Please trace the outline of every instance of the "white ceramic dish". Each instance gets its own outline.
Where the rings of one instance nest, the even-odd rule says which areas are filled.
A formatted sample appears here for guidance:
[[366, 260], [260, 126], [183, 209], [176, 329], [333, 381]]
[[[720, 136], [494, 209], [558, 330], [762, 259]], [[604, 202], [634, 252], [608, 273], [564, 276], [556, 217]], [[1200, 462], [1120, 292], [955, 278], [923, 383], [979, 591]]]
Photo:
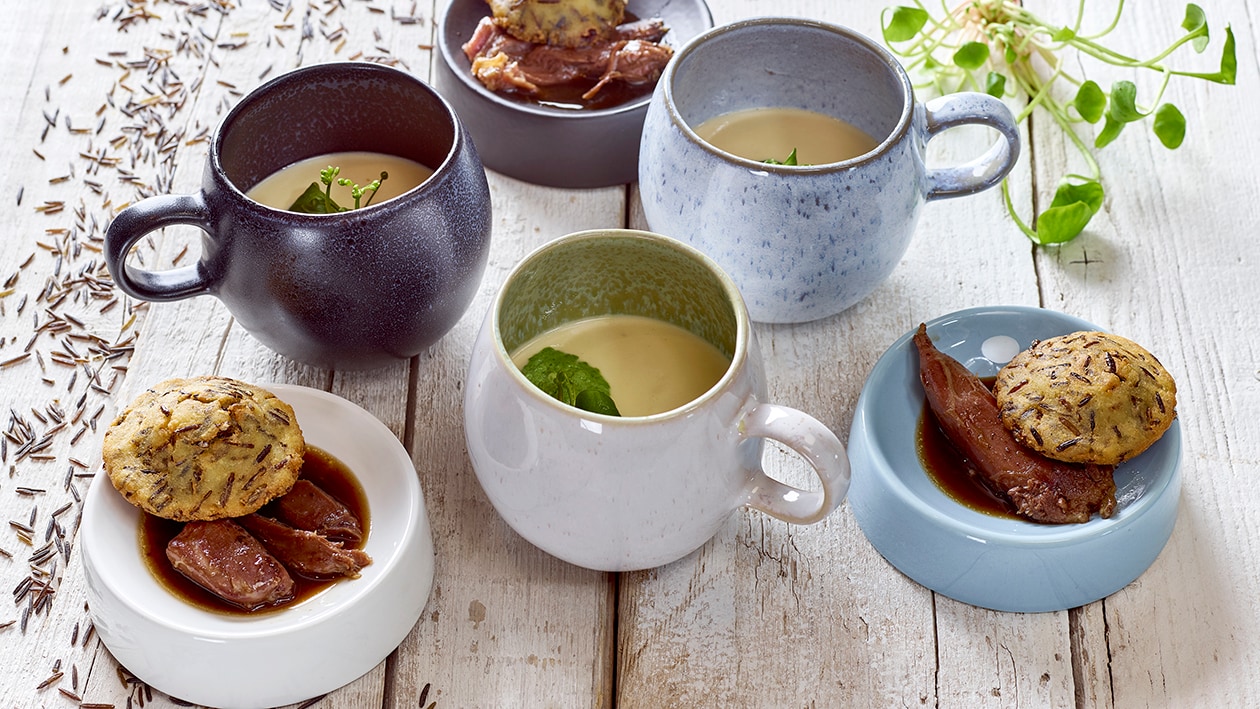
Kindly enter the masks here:
[[91, 618], [104, 644], [124, 667], [155, 688], [183, 700], [216, 707], [269, 707], [297, 702], [335, 689], [365, 674], [390, 654], [414, 625], [427, 602], [433, 579], [434, 555], [430, 528], [416, 471], [406, 451], [389, 429], [362, 408], [327, 392], [291, 385], [271, 384], [263, 386], [293, 406], [307, 442], [337, 457], [355, 474], [367, 497], [371, 523], [364, 549], [374, 560], [357, 579], [346, 579], [291, 607], [257, 616], [221, 614], [197, 608], [168, 592], [147, 569], [138, 545], [139, 510], [126, 502], [101, 472], [88, 491], [80, 533]]
[[[962, 506], [930, 480], [918, 458], [915, 437], [924, 399], [911, 330], [896, 341], [875, 365], [861, 394], [848, 441], [853, 473], [848, 502], [860, 527], [876, 549], [897, 568], [917, 582], [948, 597], [989, 609], [1028, 612], [1063, 610], [1096, 601], [1130, 584], [1153, 562], [1169, 538], [1175, 522], [1180, 493], [1181, 430], [1178, 420], [1151, 449], [1116, 468], [1117, 508], [1112, 517], [1071, 525], [1047, 525], [989, 515]], [[1083, 320], [1052, 311], [1025, 307], [985, 307], [958, 312], [927, 322], [927, 330], [938, 348], [981, 376], [991, 376], [1030, 342], [1075, 331], [1101, 329]]]

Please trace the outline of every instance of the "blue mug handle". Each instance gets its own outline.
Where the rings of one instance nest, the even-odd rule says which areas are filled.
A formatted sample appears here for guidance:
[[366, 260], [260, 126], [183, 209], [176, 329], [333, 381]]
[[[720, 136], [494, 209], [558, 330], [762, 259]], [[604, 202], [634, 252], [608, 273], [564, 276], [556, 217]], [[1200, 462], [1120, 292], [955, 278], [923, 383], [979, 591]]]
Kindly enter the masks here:
[[149, 197], [122, 210], [113, 220], [107, 229], [105, 237], [105, 252], [106, 264], [117, 286], [125, 293], [140, 300], [162, 302], [178, 300], [209, 292], [214, 283], [202, 261], [189, 266], [159, 271], [151, 271], [127, 263], [127, 256], [135, 244], [150, 232], [172, 225], [192, 225], [210, 234], [211, 228], [210, 212], [201, 193], [187, 195], [161, 195]]
[[938, 97], [925, 103], [926, 139], [930, 140], [944, 130], [961, 125], [975, 124], [988, 126], [1000, 132], [1000, 138], [980, 157], [957, 166], [931, 169], [926, 174], [928, 189], [925, 199], [930, 200], [969, 195], [990, 188], [1004, 179], [1014, 166], [1019, 156], [1021, 143], [1018, 126], [1012, 113], [1005, 103], [991, 95], [975, 92], [962, 92]]

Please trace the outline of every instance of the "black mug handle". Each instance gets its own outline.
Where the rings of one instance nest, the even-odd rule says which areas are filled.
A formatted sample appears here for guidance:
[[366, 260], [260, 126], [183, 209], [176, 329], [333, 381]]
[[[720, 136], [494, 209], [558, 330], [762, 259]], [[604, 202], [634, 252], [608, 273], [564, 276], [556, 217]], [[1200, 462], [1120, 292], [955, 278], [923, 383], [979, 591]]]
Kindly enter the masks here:
[[127, 263], [127, 256], [134, 245], [150, 232], [172, 225], [192, 225], [208, 233], [211, 227], [209, 210], [201, 193], [187, 195], [162, 195], [149, 197], [125, 208], [111, 222], [105, 234], [105, 254], [107, 266], [117, 286], [128, 295], [146, 301], [173, 301], [208, 292], [213, 281], [201, 262], [188, 266], [160, 271], [147, 270]]

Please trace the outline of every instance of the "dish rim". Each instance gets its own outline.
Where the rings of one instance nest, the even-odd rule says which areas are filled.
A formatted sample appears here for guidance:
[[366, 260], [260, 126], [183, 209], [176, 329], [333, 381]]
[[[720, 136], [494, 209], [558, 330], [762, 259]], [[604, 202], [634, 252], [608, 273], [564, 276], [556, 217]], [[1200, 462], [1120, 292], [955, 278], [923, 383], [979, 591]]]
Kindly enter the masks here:
[[[510, 99], [488, 89], [472, 75], [470, 62], [461, 49], [463, 43], [448, 35], [460, 27], [448, 30], [448, 17], [457, 4], [476, 0], [448, 0], [438, 18], [435, 36], [439, 57], [457, 78], [461, 85], [499, 108], [515, 111], [546, 119], [565, 119], [577, 121], [591, 121], [627, 113], [645, 112], [663, 75], [652, 89], [636, 99], [612, 106], [596, 109], [570, 109]], [[705, 0], [685, 0], [701, 11], [704, 26], [711, 29], [714, 25], [712, 12]], [[673, 49], [676, 56], [691, 40], [676, 44], [670, 41], [670, 34], [666, 33], [663, 43]], [[626, 8], [628, 12], [649, 0], [628, 0]], [[659, 3], [660, 9], [665, 9], [674, 4], [673, 0]]]
[[[915, 328], [900, 336], [877, 360], [859, 396], [854, 419], [854, 432], [864, 438], [863, 452], [871, 475], [894, 496], [938, 528], [988, 544], [1045, 548], [1073, 546], [1085, 540], [1117, 533], [1136, 522], [1176, 481], [1182, 462], [1180, 414], [1161, 438], [1143, 453], [1117, 467], [1117, 472], [1160, 456], [1170, 457], [1170, 464], [1150, 471], [1151, 484], [1144, 488], [1138, 498], [1119, 505], [1110, 519], [1103, 519], [1095, 515], [1085, 523], [1058, 525], [998, 517], [969, 508], [940, 489], [920, 463], [917, 469], [951, 507], [943, 508], [925, 499], [905, 482], [904, 476], [916, 471], [898, 471], [877, 439], [869, 412], [882, 401], [887, 401], [894, 392], [880, 387], [891, 377], [890, 371], [902, 366], [908, 357]], [[1017, 317], [1037, 321], [1028, 329], [1057, 329], [1043, 338], [1078, 330], [1102, 330], [1098, 326], [1078, 317], [1039, 307], [1011, 305], [1007, 306], [980, 306], [957, 311], [926, 321], [929, 336], [948, 324], [985, 318]], [[921, 408], [924, 396], [917, 379], [902, 386], [892, 382], [896, 392], [907, 393]], [[916, 411], [912, 425], [904, 427], [913, 440], [919, 415]], [[918, 460], [917, 445], [910, 439], [909, 444]], [[993, 332], [989, 337], [1006, 333]]]
[[[91, 564], [105, 589], [120, 604], [142, 621], [209, 642], [236, 641], [282, 637], [324, 622], [367, 600], [384, 584], [388, 576], [401, 565], [405, 554], [424, 541], [422, 525], [428, 523], [418, 477], [409, 455], [391, 431], [373, 415], [349, 400], [323, 390], [294, 384], [266, 383], [259, 385], [294, 407], [300, 427], [304, 414], [308, 421], [328, 415], [332, 410], [355, 421], [347, 430], [354, 430], [360, 438], [369, 438], [378, 445], [374, 454], [389, 465], [379, 465], [379, 486], [388, 484], [395, 499], [403, 501], [398, 512], [401, 533], [397, 539], [375, 537], [372, 529], [377, 526], [376, 506], [364, 480], [364, 473], [343, 458], [336, 446], [321, 445], [318, 440], [308, 442], [344, 462], [368, 498], [370, 525], [363, 549], [372, 555], [373, 563], [364, 568], [360, 578], [343, 579], [294, 604], [271, 610], [259, 615], [224, 613], [198, 607], [180, 598], [153, 576], [140, 552], [138, 535], [142, 512], [116, 492], [103, 469], [98, 472], [85, 498], [82, 531], [98, 523], [113, 524], [120, 513], [125, 527], [131, 529], [136, 542], [132, 551], [101, 549], [103, 542], [89, 531], [82, 541], [85, 563]], [[173, 603], [148, 608], [127, 588], [135, 583], [150, 584]], [[125, 565], [101, 563], [117, 554], [135, 554]], [[145, 575], [137, 580], [125, 575], [134, 569], [134, 563], [140, 563]]]

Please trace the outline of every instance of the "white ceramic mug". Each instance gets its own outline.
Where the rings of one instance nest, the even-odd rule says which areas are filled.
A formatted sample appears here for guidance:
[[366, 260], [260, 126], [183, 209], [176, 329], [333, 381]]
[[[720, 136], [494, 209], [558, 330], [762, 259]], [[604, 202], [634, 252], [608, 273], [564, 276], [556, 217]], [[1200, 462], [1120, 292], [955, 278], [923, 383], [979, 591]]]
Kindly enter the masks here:
[[[1019, 129], [1010, 111], [1000, 100], [981, 93], [956, 93], [920, 104], [905, 71], [887, 50], [853, 30], [804, 18], [757, 18], [720, 26], [697, 37], [677, 52], [663, 73], [650, 103], [641, 140], [639, 179], [644, 211], [650, 230], [683, 240], [715, 259], [739, 285], [754, 321], [782, 323], [810, 321], [836, 314], [866, 297], [893, 271], [911, 241], [920, 209], [929, 200], [970, 194], [997, 184], [1011, 170], [1019, 155]], [[840, 162], [794, 166], [768, 164], [718, 149], [697, 135], [696, 129], [710, 119], [747, 108], [801, 108], [845, 121], [867, 133], [878, 145], [868, 152]], [[944, 130], [962, 124], [980, 124], [996, 129], [1001, 135], [984, 154], [964, 164], [928, 169], [923, 162], [926, 143]], [[801, 135], [802, 149], [811, 136]]]
[[[733, 512], [745, 506], [798, 525], [820, 521], [841, 503], [850, 482], [846, 451], [832, 431], [811, 416], [767, 401], [764, 369], [742, 298], [732, 280], [711, 259], [674, 239], [646, 232], [613, 229], [578, 232], [548, 243], [522, 260], [511, 272], [489, 310], [472, 351], [465, 396], [465, 429], [469, 452], [478, 479], [498, 513], [524, 538], [556, 557], [587, 568], [615, 571], [649, 568], [677, 560], [705, 544]], [[583, 411], [556, 400], [529, 382], [510, 358], [514, 351], [537, 335], [574, 320], [618, 313], [651, 317], [683, 327], [705, 339], [732, 359], [722, 378], [701, 396], [673, 410], [648, 416], [617, 417]], [[775, 439], [803, 457], [817, 474], [819, 486], [802, 490], [766, 476], [761, 465], [764, 438]]]

